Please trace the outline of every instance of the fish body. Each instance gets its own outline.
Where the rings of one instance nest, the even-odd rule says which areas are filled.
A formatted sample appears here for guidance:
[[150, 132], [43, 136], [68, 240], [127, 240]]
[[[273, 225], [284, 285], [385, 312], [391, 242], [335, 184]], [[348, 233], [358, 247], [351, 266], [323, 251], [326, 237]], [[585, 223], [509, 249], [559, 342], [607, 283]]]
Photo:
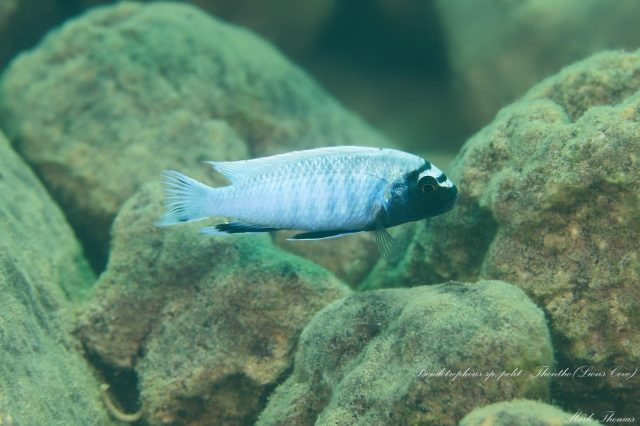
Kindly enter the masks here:
[[165, 171], [164, 176], [167, 210], [165, 216], [157, 223], [161, 226], [218, 216], [233, 217], [234, 222], [203, 228], [203, 232], [216, 235], [246, 232], [263, 232], [284, 229], [309, 231], [298, 235], [293, 239], [315, 239], [339, 236], [355, 232], [376, 230], [382, 232], [386, 228], [442, 213], [454, 207], [458, 194], [456, 186], [436, 167], [420, 157], [399, 150], [348, 146], [306, 150], [249, 160], [229, 162], [209, 162], [232, 183], [228, 187], [212, 188], [174, 171]]

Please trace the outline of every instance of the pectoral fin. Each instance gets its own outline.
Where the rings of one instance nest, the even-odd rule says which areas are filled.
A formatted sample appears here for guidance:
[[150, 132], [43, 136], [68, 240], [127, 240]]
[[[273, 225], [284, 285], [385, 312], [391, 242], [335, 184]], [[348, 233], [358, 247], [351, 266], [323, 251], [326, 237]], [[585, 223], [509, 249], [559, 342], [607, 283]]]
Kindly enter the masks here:
[[338, 238], [355, 233], [362, 231], [353, 231], [337, 230], [335, 231], [323, 231], [309, 232], [297, 234], [287, 239], [291, 241], [298, 240], [318, 240]]
[[376, 242], [379, 252], [386, 261], [393, 261], [397, 260], [400, 256], [401, 252], [401, 247], [393, 238], [383, 225], [382, 220], [378, 219], [376, 222], [375, 237]]

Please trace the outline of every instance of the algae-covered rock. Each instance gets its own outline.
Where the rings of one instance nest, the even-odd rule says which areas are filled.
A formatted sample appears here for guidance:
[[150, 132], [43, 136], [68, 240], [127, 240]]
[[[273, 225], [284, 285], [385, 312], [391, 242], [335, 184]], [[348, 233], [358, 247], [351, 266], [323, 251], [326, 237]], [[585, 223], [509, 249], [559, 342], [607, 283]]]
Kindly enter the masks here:
[[559, 357], [559, 367], [574, 370], [581, 366], [590, 366], [605, 377], [565, 381], [557, 397], [565, 402], [597, 396], [605, 408], [621, 410], [636, 404], [640, 393], [640, 375], [630, 378], [610, 373], [618, 365], [625, 373], [640, 365], [640, 267], [638, 233], [640, 225], [640, 53], [606, 52], [576, 64], [531, 89], [524, 98], [501, 111], [494, 122], [469, 140], [453, 164], [450, 176], [460, 187], [459, 206], [449, 214], [434, 219], [419, 231], [402, 261], [389, 271], [381, 265], [369, 278], [366, 287], [371, 288], [388, 285], [414, 285], [451, 279], [504, 279], [517, 285], [548, 313]]
[[67, 311], [72, 300], [80, 298], [95, 279], [63, 215], [30, 170], [11, 149], [7, 140], [0, 133], [0, 387], [0, 425], [106, 425], [108, 421], [99, 398], [98, 386], [87, 364], [77, 352], [67, 333]]
[[582, 412], [574, 413], [567, 413], [556, 407], [536, 401], [526, 400], [519, 399], [510, 401], [500, 402], [476, 409], [463, 418], [458, 426], [511, 426], [515, 425], [522, 426], [594, 426], [601, 424], [590, 418], [591, 413], [587, 414]]
[[[274, 0], [267, 2], [256, 0], [174, 0], [178, 3], [193, 4], [217, 17], [234, 24], [249, 28], [272, 42], [286, 53], [297, 56], [304, 55], [313, 45], [327, 21], [333, 13], [336, 5], [336, 0], [310, 0], [303, 2], [293, 2], [286, 0]], [[87, 8], [106, 3], [106, 0], [80, 0], [83, 6]], [[155, 0], [142, 0], [149, 3]]]
[[[365, 279], [380, 258], [379, 250], [376, 244], [374, 232], [365, 232], [335, 239], [305, 241], [301, 240], [286, 240], [297, 232], [277, 232], [275, 239], [276, 243], [284, 249], [288, 251], [311, 260], [331, 271], [339, 278], [355, 288]], [[407, 245], [416, 229], [418, 223], [413, 222], [391, 229], [390, 233], [394, 239], [399, 252]]]
[[634, 0], [622, 0], [613, 2], [606, 0], [526, 0], [522, 1], [498, 0], [469, 1], [465, 0], [438, 0], [437, 6], [448, 40], [450, 61], [461, 81], [460, 88], [461, 96], [474, 125], [478, 126], [489, 122], [500, 108], [510, 103], [538, 81], [558, 71], [564, 66], [601, 50], [618, 48], [636, 49], [640, 44], [640, 27], [636, 24], [640, 9], [640, 3]]
[[279, 246], [288, 251], [311, 260], [331, 271], [339, 278], [355, 288], [371, 270], [379, 258], [378, 250], [373, 232], [363, 233], [336, 239], [312, 241], [286, 241], [296, 232], [278, 232], [276, 236], [276, 242]]
[[265, 395], [280, 381], [293, 362], [293, 352], [303, 326], [314, 313], [333, 300], [348, 294], [348, 288], [328, 272], [310, 262], [286, 253], [275, 247], [268, 236], [213, 237], [197, 234], [202, 223], [156, 229], [153, 224], [162, 208], [162, 197], [159, 185], [151, 184], [144, 187], [125, 204], [114, 223], [112, 249], [107, 270], [99, 279], [95, 295], [77, 332], [90, 356], [107, 369], [124, 372], [133, 370], [139, 376], [139, 388], [148, 424], [217, 424], [234, 425], [251, 424], [264, 404]]
[[548, 398], [548, 378], [534, 376], [540, 365], [550, 365], [553, 361], [550, 339], [543, 313], [518, 289], [506, 283], [497, 281], [484, 281], [473, 284], [451, 283], [407, 289], [382, 290], [356, 294], [331, 304], [316, 315], [303, 331], [296, 355], [294, 372], [272, 395], [258, 422], [261, 426], [286, 424], [347, 425], [378, 425], [423, 424], [453, 425], [475, 406], [516, 397]]
[[383, 145], [384, 139], [347, 111], [270, 45], [247, 31], [221, 22], [191, 6], [167, 3], [141, 4], [121, 3], [90, 12], [52, 33], [35, 49], [18, 57], [7, 70], [0, 84], [0, 99], [4, 112], [0, 120], [14, 139], [18, 150], [37, 171], [92, 254], [98, 267], [105, 261], [109, 226], [122, 203], [143, 183], [158, 179], [162, 168], [178, 169], [196, 178], [208, 177], [201, 160], [228, 160], [246, 158], [250, 153], [255, 156], [301, 148], [344, 144]]
[[313, 0], [302, 2], [293, 2], [286, 0], [279, 0], [267, 2], [259, 0], [191, 0], [190, 2], [197, 5], [210, 12], [214, 15], [251, 29], [270, 40], [286, 52], [290, 54], [298, 55], [306, 53], [313, 45], [327, 21], [331, 16], [336, 6], [337, 0]]

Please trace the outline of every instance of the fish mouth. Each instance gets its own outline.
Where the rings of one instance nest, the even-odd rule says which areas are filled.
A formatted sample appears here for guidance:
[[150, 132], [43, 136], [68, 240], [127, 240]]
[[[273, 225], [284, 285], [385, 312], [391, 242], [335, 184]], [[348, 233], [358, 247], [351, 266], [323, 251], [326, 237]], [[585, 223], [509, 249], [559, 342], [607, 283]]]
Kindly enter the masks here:
[[448, 201], [441, 204], [435, 209], [430, 212], [430, 216], [436, 216], [444, 213], [448, 211], [452, 210], [457, 202], [457, 197], [455, 197]]
[[459, 193], [457, 188], [454, 184], [451, 188], [441, 188], [438, 192], [438, 207], [432, 212], [432, 216], [439, 215], [453, 209], [457, 202], [459, 197]]
[[450, 210], [454, 208], [457, 203], [458, 199], [458, 198], [457, 194], [456, 196], [452, 198], [443, 205], [442, 212], [445, 212]]

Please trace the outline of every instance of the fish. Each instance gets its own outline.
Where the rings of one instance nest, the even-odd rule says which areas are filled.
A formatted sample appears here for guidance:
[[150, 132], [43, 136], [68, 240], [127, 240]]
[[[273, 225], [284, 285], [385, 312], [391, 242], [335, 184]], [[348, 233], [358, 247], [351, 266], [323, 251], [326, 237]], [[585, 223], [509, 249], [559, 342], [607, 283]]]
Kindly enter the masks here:
[[230, 185], [213, 188], [174, 170], [164, 170], [162, 181], [165, 193], [165, 214], [156, 224], [161, 227], [200, 220], [215, 216], [227, 217], [234, 221], [201, 228], [202, 233], [215, 236], [288, 230], [304, 231], [289, 238], [289, 240], [319, 240], [342, 237], [362, 232], [374, 231], [379, 252], [386, 258], [391, 258], [396, 244], [387, 229], [401, 224], [439, 215], [453, 209], [458, 199], [458, 188], [436, 165], [418, 156], [394, 149], [356, 146], [336, 146], [297, 151], [259, 158], [237, 161], [205, 161], [229, 181]]

